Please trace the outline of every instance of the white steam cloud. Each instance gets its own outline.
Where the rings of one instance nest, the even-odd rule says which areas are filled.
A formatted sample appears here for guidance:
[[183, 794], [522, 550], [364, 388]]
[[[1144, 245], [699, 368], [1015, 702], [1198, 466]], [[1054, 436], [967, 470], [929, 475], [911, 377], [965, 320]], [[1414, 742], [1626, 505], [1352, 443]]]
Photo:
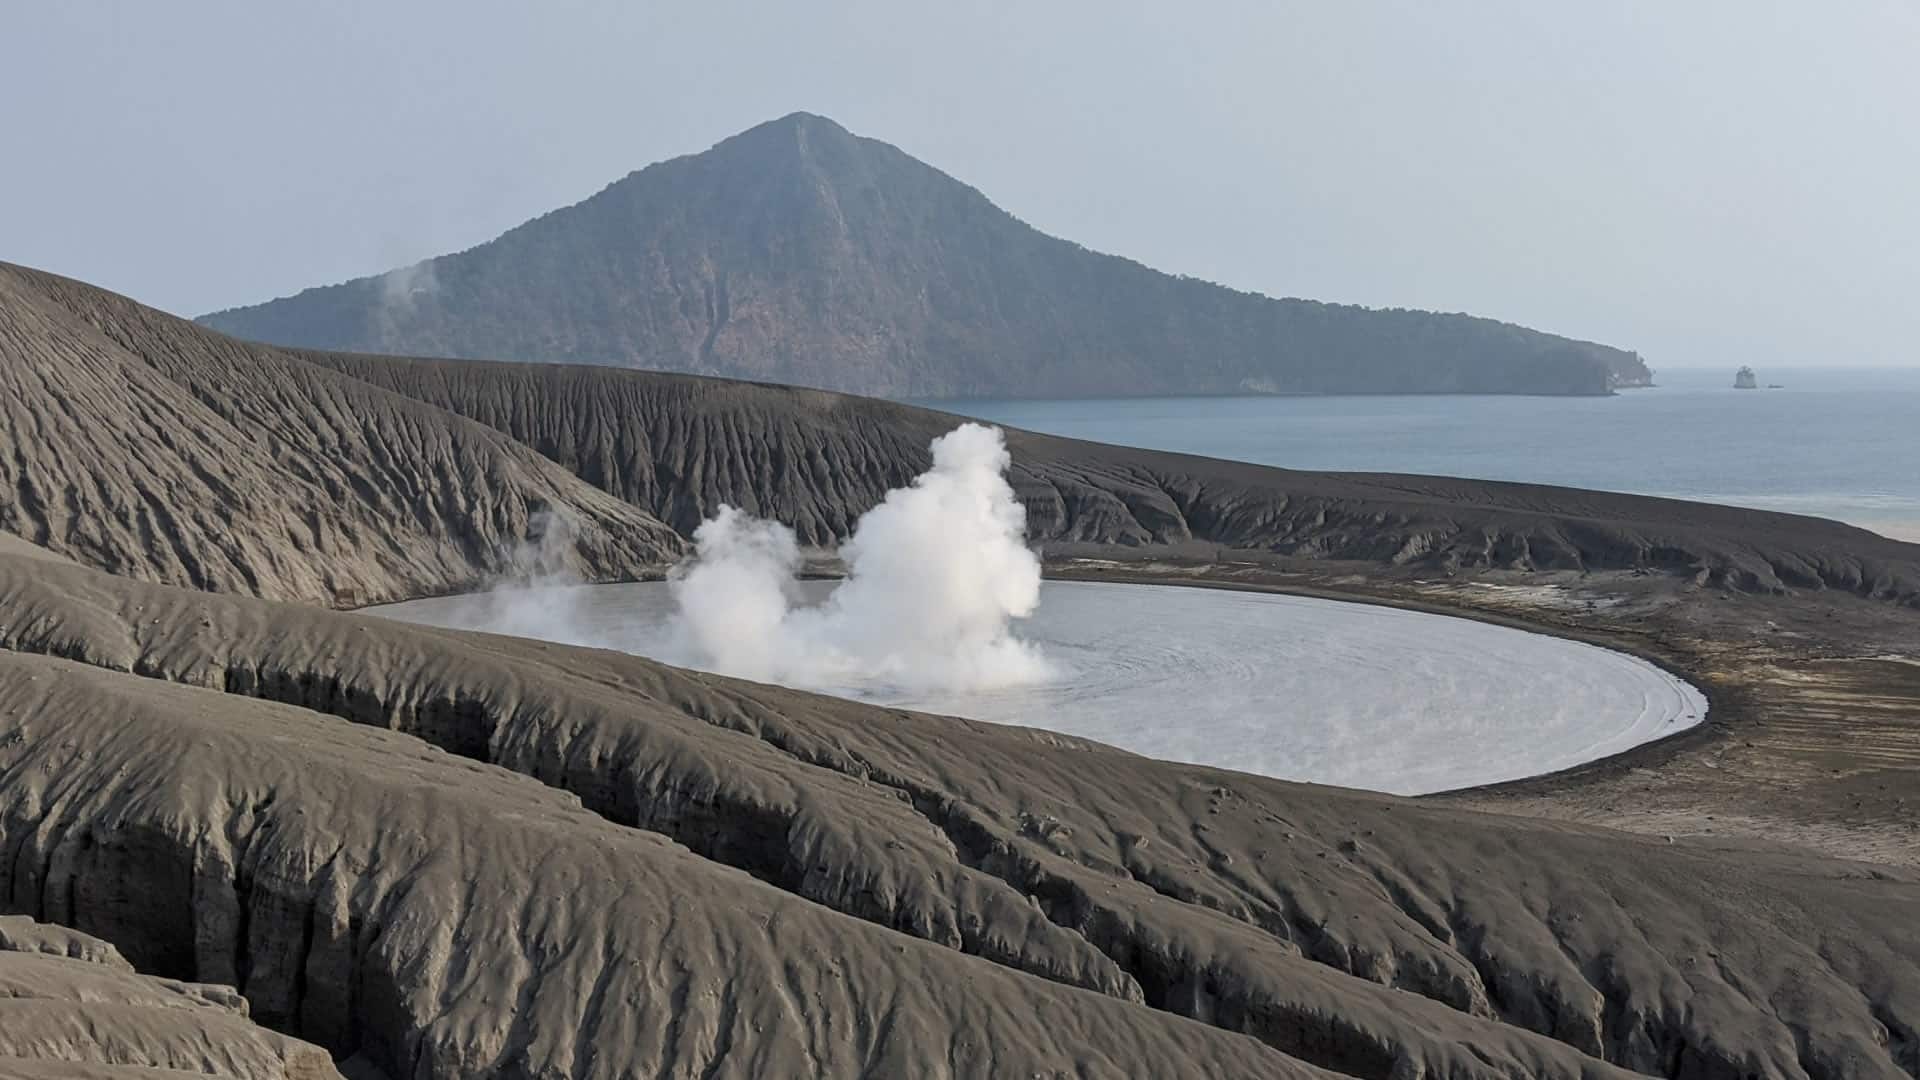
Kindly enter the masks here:
[[1010, 460], [1000, 430], [969, 422], [932, 442], [933, 466], [907, 487], [896, 489], [862, 517], [841, 551], [848, 577], [822, 604], [801, 605], [795, 583], [801, 555], [792, 529], [725, 506], [694, 533], [698, 552], [670, 576], [677, 611], [672, 628], [679, 660], [701, 668], [750, 679], [818, 689], [865, 685], [920, 691], [993, 689], [1045, 681], [1053, 671], [1038, 650], [1013, 634], [1013, 621], [1031, 615], [1039, 602], [1041, 563], [1024, 543], [1025, 513], [1004, 476]]
[[498, 576], [489, 591], [468, 597], [455, 624], [482, 627], [492, 632], [567, 644], [600, 646], [600, 631], [586, 615], [584, 583], [574, 564], [580, 527], [564, 508], [555, 507], [537, 512], [529, 518], [527, 535], [506, 553]]

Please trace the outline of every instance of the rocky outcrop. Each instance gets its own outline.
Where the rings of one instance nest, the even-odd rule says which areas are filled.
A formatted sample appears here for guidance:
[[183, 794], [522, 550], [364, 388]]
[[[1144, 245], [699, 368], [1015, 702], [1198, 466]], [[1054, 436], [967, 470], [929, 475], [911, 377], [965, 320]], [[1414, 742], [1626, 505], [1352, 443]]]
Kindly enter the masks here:
[[1096, 396], [1213, 393], [1463, 393], [1604, 394], [1648, 376], [1638, 354], [1472, 316], [1279, 300], [1168, 274], [1038, 233], [965, 185], [884, 143], [854, 136], [825, 118], [798, 113], [728, 139], [706, 153], [666, 161], [630, 175], [582, 203], [541, 216], [486, 244], [404, 269], [202, 317], [205, 325], [246, 338], [291, 346], [544, 362], [587, 362], [746, 378], [896, 397]]
[[403, 1075], [457, 1075], [486, 1066], [672, 1076], [713, 1065], [744, 1073], [1285, 1075], [1312, 1066], [1355, 1076], [1610, 1076], [1616, 1068], [1666, 1075], [1895, 1076], [1910, 1065], [1920, 1018], [1919, 882], [1809, 856], [1714, 849], [1162, 763], [1042, 732], [926, 717], [679, 671], [634, 657], [416, 627], [121, 581], [89, 571], [0, 557], [0, 701], [0, 871], [0, 903], [103, 936], [156, 973], [239, 983], [260, 1018], [340, 1052], [359, 1051]]
[[249, 1021], [247, 1001], [230, 987], [202, 985], [138, 974], [111, 943], [61, 927], [41, 924], [20, 916], [0, 916], [0, 1076], [24, 1080], [183, 1080], [190, 1076], [215, 1076], [237, 1080], [341, 1080], [325, 1051], [263, 1028]]

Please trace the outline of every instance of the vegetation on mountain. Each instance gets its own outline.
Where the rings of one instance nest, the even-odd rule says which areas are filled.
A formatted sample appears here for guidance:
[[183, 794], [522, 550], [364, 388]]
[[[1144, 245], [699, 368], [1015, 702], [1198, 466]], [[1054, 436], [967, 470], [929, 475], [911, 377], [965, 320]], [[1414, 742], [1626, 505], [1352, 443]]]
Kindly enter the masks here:
[[1649, 381], [1648, 368], [1630, 352], [1473, 316], [1276, 299], [1165, 273], [1041, 233], [994, 205], [980, 192], [883, 142], [855, 136], [823, 117], [796, 114], [746, 131], [710, 149], [635, 172], [579, 204], [544, 215], [480, 246], [403, 269], [202, 317], [208, 327], [264, 342], [337, 350], [548, 362], [579, 362], [749, 378], [890, 397], [1014, 397], [1261, 393], [1477, 393], [1596, 394]]

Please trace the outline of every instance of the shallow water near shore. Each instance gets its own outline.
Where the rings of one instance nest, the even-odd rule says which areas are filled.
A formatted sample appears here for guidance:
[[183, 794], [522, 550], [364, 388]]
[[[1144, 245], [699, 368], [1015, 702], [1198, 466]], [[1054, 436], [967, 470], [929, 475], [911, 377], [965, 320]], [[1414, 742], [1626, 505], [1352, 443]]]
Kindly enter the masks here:
[[[1035, 616], [1016, 625], [1018, 636], [1038, 644], [1059, 674], [1045, 684], [988, 691], [915, 694], [874, 682], [807, 687], [857, 700], [1047, 729], [1097, 740], [1150, 756], [1291, 779], [1407, 794], [1429, 793], [1538, 775], [1605, 757], [1700, 724], [1708, 706], [1699, 690], [1647, 661], [1599, 647], [1454, 617], [1314, 598], [1153, 585], [1048, 582]], [[413, 601], [367, 610], [397, 620], [613, 648], [675, 662], [670, 589], [661, 582], [519, 590]], [[811, 582], [808, 595], [820, 600], [834, 583]]]
[[1628, 390], [1612, 397], [1424, 396], [1142, 398], [1035, 401], [930, 401], [921, 404], [989, 421], [1062, 436], [1299, 469], [1415, 473], [1562, 485], [1714, 502], [1844, 520], [1899, 539], [1920, 541], [1920, 369], [1777, 368], [1760, 370], [1761, 390], [1734, 390], [1733, 367], [1658, 371], [1654, 388]]

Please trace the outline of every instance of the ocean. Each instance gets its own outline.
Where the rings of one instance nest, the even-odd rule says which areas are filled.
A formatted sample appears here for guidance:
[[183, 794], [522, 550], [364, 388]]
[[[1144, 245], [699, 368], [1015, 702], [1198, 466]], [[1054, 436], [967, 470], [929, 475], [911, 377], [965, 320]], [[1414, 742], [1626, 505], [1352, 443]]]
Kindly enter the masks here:
[[1302, 469], [1415, 473], [1543, 483], [1708, 501], [1839, 519], [1899, 538], [1920, 542], [1920, 369], [1761, 369], [1759, 390], [1734, 390], [1732, 368], [1658, 370], [1655, 387], [1594, 398], [1487, 396], [1180, 397], [1119, 399], [924, 401], [920, 404], [1015, 427], [1096, 441]]

